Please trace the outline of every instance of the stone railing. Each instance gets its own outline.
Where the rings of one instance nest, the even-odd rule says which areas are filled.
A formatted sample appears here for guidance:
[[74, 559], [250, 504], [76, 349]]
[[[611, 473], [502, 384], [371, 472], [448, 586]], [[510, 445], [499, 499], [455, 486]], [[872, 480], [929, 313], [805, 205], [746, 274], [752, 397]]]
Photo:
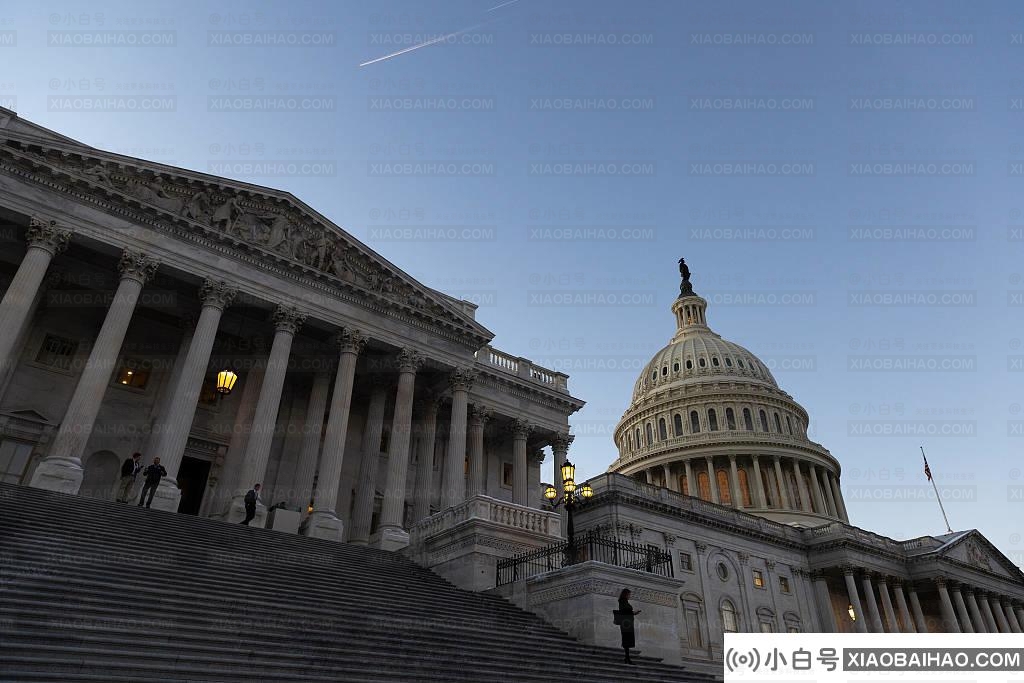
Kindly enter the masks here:
[[452, 528], [462, 523], [474, 520], [489, 522], [502, 527], [557, 538], [561, 538], [561, 518], [559, 514], [513, 504], [483, 495], [478, 495], [458, 505], [431, 516], [414, 525], [410, 532], [410, 543], [415, 544]]
[[547, 369], [533, 363], [529, 359], [513, 356], [490, 346], [486, 346], [475, 353], [477, 363], [491, 369], [495, 369], [503, 372], [532, 382], [541, 384], [563, 393], [568, 393], [568, 375]]

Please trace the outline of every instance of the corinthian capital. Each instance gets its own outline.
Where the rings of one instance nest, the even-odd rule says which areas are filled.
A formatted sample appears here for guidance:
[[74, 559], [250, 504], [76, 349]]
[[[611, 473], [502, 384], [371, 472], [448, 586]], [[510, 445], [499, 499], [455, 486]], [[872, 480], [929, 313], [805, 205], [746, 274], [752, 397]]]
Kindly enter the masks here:
[[469, 426], [483, 428], [492, 416], [492, 412], [490, 408], [480, 404], [473, 404], [470, 409], [469, 416]]
[[570, 445], [573, 443], [575, 436], [569, 433], [568, 432], [555, 434], [551, 443], [552, 449], [555, 454], [566, 454]]
[[29, 246], [45, 249], [55, 256], [66, 249], [70, 239], [71, 231], [57, 227], [56, 221], [32, 217], [26, 235]]
[[521, 418], [516, 418], [510, 423], [509, 430], [515, 439], [520, 439], [524, 440], [528, 438], [534, 427], [526, 420]]
[[415, 373], [421, 367], [425, 360], [424, 356], [414, 349], [408, 348], [403, 348], [398, 354], [397, 358], [399, 371], [403, 373]]
[[298, 310], [297, 308], [283, 305], [279, 305], [271, 316], [276, 331], [283, 331], [294, 335], [301, 326], [306, 320], [307, 314]]
[[339, 332], [335, 335], [334, 340], [338, 347], [341, 353], [350, 353], [357, 354], [361, 353], [367, 343], [367, 339], [359, 330], [351, 328], [341, 328]]
[[223, 310], [230, 306], [237, 294], [237, 290], [231, 287], [224, 281], [218, 281], [206, 278], [200, 290], [200, 298], [204, 306], [216, 307]]
[[448, 381], [450, 386], [453, 391], [470, 391], [477, 376], [477, 371], [471, 368], [457, 368], [448, 376]]
[[159, 265], [159, 261], [140, 252], [124, 250], [118, 264], [118, 269], [122, 278], [129, 278], [137, 280], [143, 284], [153, 277]]

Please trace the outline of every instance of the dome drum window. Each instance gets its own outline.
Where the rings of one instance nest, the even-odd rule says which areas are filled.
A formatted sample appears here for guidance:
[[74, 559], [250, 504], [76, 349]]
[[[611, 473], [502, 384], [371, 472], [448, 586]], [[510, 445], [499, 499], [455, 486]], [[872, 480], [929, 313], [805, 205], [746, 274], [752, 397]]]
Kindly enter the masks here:
[[699, 367], [703, 368], [706, 367], [706, 358], [702, 357], [698, 359], [698, 361]]

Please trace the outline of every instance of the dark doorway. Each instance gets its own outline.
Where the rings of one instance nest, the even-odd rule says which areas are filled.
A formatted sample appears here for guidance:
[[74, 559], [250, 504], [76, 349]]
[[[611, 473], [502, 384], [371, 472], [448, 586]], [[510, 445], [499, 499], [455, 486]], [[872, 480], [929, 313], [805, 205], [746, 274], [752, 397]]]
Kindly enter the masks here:
[[206, 488], [211, 462], [188, 456], [184, 456], [178, 471], [177, 482], [181, 492], [181, 498], [177, 512], [185, 514], [198, 515]]

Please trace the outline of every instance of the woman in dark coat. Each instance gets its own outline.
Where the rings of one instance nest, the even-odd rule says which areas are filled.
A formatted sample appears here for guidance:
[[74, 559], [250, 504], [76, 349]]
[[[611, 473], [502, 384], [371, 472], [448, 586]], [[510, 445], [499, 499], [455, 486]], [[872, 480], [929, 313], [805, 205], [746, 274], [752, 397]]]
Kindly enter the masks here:
[[628, 589], [623, 589], [619, 596], [618, 607], [620, 622], [621, 641], [625, 654], [625, 664], [633, 664], [630, 657], [630, 649], [635, 647], [634, 615], [640, 614], [640, 610], [634, 610], [628, 601], [631, 596], [631, 591]]

